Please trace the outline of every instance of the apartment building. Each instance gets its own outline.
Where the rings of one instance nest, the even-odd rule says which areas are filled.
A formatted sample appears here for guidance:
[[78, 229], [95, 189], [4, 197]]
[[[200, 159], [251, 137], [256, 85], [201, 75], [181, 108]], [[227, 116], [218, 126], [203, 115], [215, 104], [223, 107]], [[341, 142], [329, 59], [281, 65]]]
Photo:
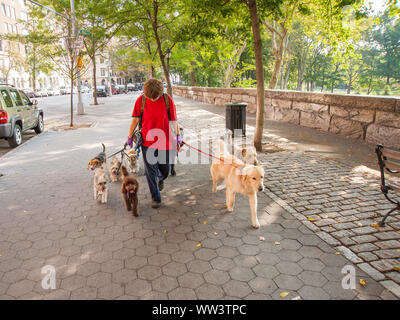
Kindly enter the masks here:
[[[8, 83], [20, 88], [34, 88], [32, 81], [24, 65], [26, 60], [27, 48], [21, 43], [4, 40], [0, 40], [0, 83]], [[0, 0], [0, 34], [17, 34], [22, 35], [26, 33], [23, 22], [29, 20], [29, 6], [32, 4], [24, 0]], [[51, 88], [56, 89], [69, 83], [68, 80], [57, 72], [54, 71], [49, 74], [39, 72], [36, 77], [36, 88]], [[51, 16], [49, 16], [51, 21]]]
[[[7, 82], [21, 88], [26, 87], [29, 83], [29, 76], [24, 70], [23, 65], [23, 61], [25, 54], [25, 47], [21, 44], [4, 40], [0, 40], [0, 82], [2, 83]], [[27, 20], [25, 1], [23, 0], [0, 0], [0, 34], [5, 34], [9, 33], [16, 34], [22, 34], [23, 32], [21, 27], [20, 20]]]

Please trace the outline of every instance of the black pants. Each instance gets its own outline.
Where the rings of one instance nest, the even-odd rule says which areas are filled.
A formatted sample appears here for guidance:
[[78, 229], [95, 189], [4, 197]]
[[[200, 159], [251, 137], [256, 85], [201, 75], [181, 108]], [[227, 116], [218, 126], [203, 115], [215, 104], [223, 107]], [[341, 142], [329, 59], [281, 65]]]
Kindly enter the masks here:
[[171, 152], [168, 150], [159, 150], [143, 146], [142, 145], [142, 150], [144, 162], [145, 170], [146, 177], [151, 195], [153, 200], [161, 204], [161, 196], [158, 185], [161, 181], [165, 180], [169, 175], [171, 159], [170, 160]]

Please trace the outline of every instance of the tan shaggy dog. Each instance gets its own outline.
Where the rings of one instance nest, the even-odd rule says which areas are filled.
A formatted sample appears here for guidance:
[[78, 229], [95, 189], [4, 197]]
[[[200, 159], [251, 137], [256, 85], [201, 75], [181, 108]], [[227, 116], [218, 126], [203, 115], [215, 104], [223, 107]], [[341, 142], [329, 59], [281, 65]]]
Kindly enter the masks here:
[[129, 165], [129, 169], [131, 173], [138, 173], [139, 171], [139, 163], [137, 153], [137, 151], [133, 149], [127, 153], [127, 160]]
[[222, 140], [218, 140], [218, 146], [216, 154], [216, 157], [222, 160], [214, 159], [210, 169], [213, 182], [213, 192], [216, 192], [216, 184], [219, 180], [224, 179], [226, 186], [226, 204], [229, 212], [233, 211], [236, 193], [240, 193], [248, 196], [250, 205], [252, 225], [257, 230], [260, 226], [257, 216], [257, 193], [264, 190], [263, 180], [264, 176], [264, 169], [261, 167], [245, 164], [234, 156], [227, 153], [224, 142]]
[[114, 155], [111, 160], [110, 167], [109, 171], [112, 183], [113, 182], [121, 181], [123, 180], [125, 176], [123, 174], [121, 168], [121, 161], [119, 161]]

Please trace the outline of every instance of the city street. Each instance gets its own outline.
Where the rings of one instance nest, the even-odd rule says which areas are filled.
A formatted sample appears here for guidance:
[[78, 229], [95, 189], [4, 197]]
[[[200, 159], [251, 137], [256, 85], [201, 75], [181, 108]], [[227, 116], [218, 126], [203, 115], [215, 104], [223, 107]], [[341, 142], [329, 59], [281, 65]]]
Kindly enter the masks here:
[[[371, 273], [370, 265], [339, 241], [334, 233], [341, 223], [330, 222], [333, 230], [324, 229], [324, 219], [333, 219], [329, 214], [335, 206], [344, 206], [347, 194], [357, 193], [357, 188], [366, 188], [348, 178], [344, 185], [335, 184], [333, 175], [322, 184], [314, 180], [319, 176], [318, 167], [335, 168], [341, 177], [356, 177], [348, 165], [300, 151], [285, 151], [269, 154], [260, 154], [259, 159], [266, 171], [265, 192], [258, 195], [258, 212], [261, 228], [256, 230], [251, 227], [248, 201], [245, 196], [237, 195], [235, 211], [231, 214], [224, 209], [225, 191], [212, 192], [208, 164], [177, 164], [177, 177], [169, 177], [162, 192], [163, 206], [156, 210], [151, 208], [147, 184], [143, 175], [139, 176], [139, 217], [135, 218], [125, 209], [120, 191], [120, 183], [110, 184], [108, 204], [101, 204], [93, 200], [92, 180], [93, 172], [86, 170], [87, 162], [101, 150], [101, 143], [105, 143], [108, 154], [118, 151], [125, 142], [134, 101], [138, 94], [99, 99], [101, 106], [86, 105], [86, 115], [77, 118], [78, 123], [92, 123], [93, 127], [63, 131], [47, 131], [0, 158], [2, 209], [0, 213], [0, 298], [6, 299], [296, 299], [397, 299], [396, 274]], [[211, 132], [224, 129], [224, 117], [220, 115], [221, 108], [176, 97], [179, 124], [187, 130], [207, 127]], [[48, 122], [66, 118], [68, 124], [68, 96], [40, 100]], [[43, 274], [41, 269], [46, 266], [55, 267], [55, 290], [42, 287]], [[329, 195], [318, 208], [313, 206], [318, 199], [316, 189], [325, 189], [327, 184], [338, 189], [339, 195]], [[354, 289], [343, 286], [344, 266], [355, 271]], [[362, 212], [354, 209], [351, 216], [354, 225], [363, 218]], [[283, 140], [276, 135], [265, 140], [285, 147]], [[371, 193], [366, 194], [359, 192], [358, 199], [374, 206], [367, 198]], [[389, 225], [398, 224], [398, 218], [394, 216]], [[248, 125], [248, 136], [252, 135], [254, 127]], [[289, 179], [285, 174], [286, 170], [293, 170]], [[382, 197], [377, 192], [372, 194], [380, 201]], [[291, 200], [285, 189], [294, 193]], [[383, 207], [377, 201], [375, 211]], [[304, 184], [300, 190], [294, 186]], [[301, 194], [302, 189], [310, 194]], [[308, 221], [313, 216], [315, 223]]]

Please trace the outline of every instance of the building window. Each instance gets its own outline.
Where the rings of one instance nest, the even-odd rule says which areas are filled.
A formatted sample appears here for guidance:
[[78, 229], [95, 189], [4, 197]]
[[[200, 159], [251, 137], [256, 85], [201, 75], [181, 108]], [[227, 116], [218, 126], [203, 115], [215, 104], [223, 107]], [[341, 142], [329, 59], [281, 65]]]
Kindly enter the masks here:
[[105, 76], [106, 70], [103, 68], [101, 68], [101, 76], [104, 77]]
[[104, 58], [101, 57], [100, 59], [100, 63], [103, 64], [104, 62]]
[[4, 3], [1, 4], [2, 8], [2, 12], [5, 17], [6, 15], [6, 7]]
[[4, 50], [3, 49], [2, 41], [0, 38], [0, 52]]

